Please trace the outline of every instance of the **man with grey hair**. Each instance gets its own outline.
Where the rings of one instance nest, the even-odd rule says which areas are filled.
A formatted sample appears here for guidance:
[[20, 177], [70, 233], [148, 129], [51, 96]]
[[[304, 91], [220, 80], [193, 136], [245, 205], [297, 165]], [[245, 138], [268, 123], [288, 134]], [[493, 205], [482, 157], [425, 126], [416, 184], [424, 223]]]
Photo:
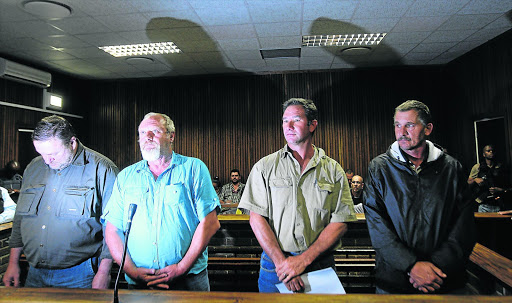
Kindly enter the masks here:
[[315, 147], [312, 143], [312, 137], [317, 127], [317, 109], [312, 100], [293, 98], [283, 103], [282, 128], [287, 144], [280, 150], [263, 158], [254, 165], [249, 176], [239, 207], [250, 211], [250, 225], [263, 250], [258, 284], [260, 292], [279, 292], [276, 286], [281, 280], [290, 291], [304, 291], [304, 282], [299, 275], [315, 270], [334, 267], [333, 251], [341, 246], [341, 238], [347, 230], [346, 222], [357, 220], [355, 214], [348, 183], [344, 171], [336, 161], [328, 157], [322, 149]]
[[43, 119], [38, 123], [32, 135], [33, 143], [37, 152], [41, 155], [32, 160], [25, 170], [13, 224], [12, 233], [9, 243], [11, 249], [8, 268], [2, 280], [7, 287], [20, 287], [20, 275], [19, 258], [23, 251], [30, 266], [25, 286], [30, 287], [108, 288], [112, 260], [103, 237], [103, 230], [100, 218], [110, 195], [118, 170], [114, 163], [104, 156], [84, 146], [76, 137], [73, 127], [66, 119], [54, 115]]
[[376, 265], [375, 272], [377, 293], [444, 293], [459, 294], [463, 293], [466, 279], [465, 265], [475, 243], [475, 227], [471, 203], [466, 190], [467, 186], [462, 167], [458, 161], [443, 152], [442, 148], [427, 140], [433, 129], [432, 119], [428, 107], [420, 101], [409, 100], [395, 108], [394, 125], [396, 140], [385, 153], [370, 161], [365, 193], [365, 204], [366, 218], [372, 242], [376, 252]]
[[179, 155], [172, 150], [175, 137], [174, 123], [167, 115], [156, 113], [148, 113], [138, 127], [139, 143], [143, 160], [122, 170], [117, 178], [109, 204], [102, 219], [106, 226], [106, 240], [115, 261], [120, 265], [123, 251], [123, 232], [126, 228], [128, 211], [130, 204], [137, 204], [137, 209], [133, 218], [124, 271], [130, 288], [141, 289], [153, 288], [179, 290], [210, 291], [207, 269], [207, 243], [220, 227], [216, 214], [220, 209], [220, 203], [211, 181], [209, 172], [205, 164], [199, 159]]

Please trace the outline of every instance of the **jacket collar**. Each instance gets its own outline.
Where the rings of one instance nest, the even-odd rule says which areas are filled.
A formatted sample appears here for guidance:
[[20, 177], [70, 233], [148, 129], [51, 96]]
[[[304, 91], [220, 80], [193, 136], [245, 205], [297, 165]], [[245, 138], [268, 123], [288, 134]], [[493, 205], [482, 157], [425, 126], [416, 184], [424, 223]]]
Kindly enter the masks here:
[[[426, 142], [428, 150], [428, 157], [426, 162], [432, 162], [438, 159], [443, 153], [442, 149], [441, 149], [435, 145], [435, 144], [428, 140], [426, 140]], [[397, 141], [396, 141], [390, 146], [389, 151], [390, 154], [393, 158], [405, 163], [409, 160], [405, 158], [401, 150]]]

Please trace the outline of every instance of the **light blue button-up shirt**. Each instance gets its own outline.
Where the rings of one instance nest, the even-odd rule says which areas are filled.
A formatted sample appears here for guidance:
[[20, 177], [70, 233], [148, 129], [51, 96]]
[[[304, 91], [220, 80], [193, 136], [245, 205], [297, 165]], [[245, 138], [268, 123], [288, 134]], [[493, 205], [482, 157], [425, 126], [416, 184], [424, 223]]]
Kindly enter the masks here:
[[[128, 242], [128, 252], [137, 267], [160, 269], [179, 262], [187, 252], [198, 224], [212, 211], [220, 207], [219, 200], [212, 184], [209, 172], [206, 166], [201, 160], [180, 155], [173, 152], [171, 164], [156, 180], [149, 169], [147, 161], [143, 160], [128, 167], [121, 171], [116, 180], [111, 197], [102, 217], [102, 223], [109, 222], [121, 230], [125, 230], [129, 207], [132, 203], [137, 204], [137, 209], [133, 220]], [[207, 268], [207, 250], [205, 249], [188, 273], [196, 274]]]

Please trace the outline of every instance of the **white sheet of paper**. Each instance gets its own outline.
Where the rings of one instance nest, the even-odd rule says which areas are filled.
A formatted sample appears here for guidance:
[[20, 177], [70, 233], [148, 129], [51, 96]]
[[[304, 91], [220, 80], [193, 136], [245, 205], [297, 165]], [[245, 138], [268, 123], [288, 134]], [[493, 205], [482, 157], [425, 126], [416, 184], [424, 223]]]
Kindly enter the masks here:
[[[324, 269], [302, 274], [301, 277], [304, 283], [304, 293], [315, 294], [346, 294], [346, 293], [336, 273], [331, 267]], [[294, 293], [288, 290], [283, 282], [276, 285], [280, 293]]]

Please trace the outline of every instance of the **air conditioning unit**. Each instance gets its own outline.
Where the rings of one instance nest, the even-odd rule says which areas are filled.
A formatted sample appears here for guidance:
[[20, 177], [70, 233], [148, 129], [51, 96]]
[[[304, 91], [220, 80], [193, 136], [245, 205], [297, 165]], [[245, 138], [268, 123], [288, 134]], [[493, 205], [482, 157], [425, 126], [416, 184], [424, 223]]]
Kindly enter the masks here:
[[51, 74], [43, 71], [1, 58], [0, 59], [0, 77], [3, 78], [19, 82], [35, 85], [39, 87], [46, 88], [51, 85]]

